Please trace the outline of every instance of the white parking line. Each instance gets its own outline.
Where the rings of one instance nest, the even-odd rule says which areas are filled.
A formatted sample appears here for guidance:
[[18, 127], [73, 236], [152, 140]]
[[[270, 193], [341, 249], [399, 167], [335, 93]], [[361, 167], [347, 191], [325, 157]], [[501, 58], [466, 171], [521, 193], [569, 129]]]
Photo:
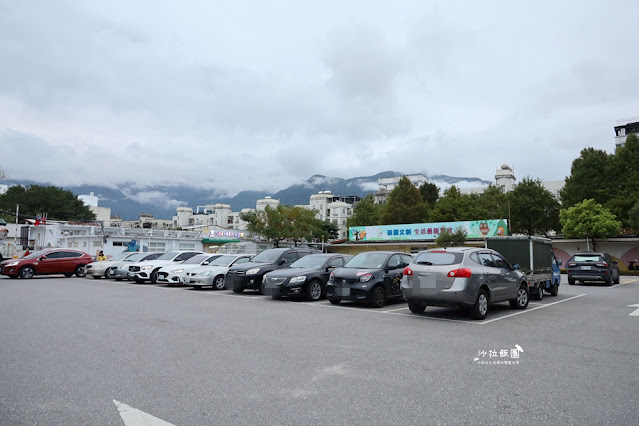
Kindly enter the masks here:
[[481, 324], [486, 324], [501, 320], [507, 318], [522, 314], [554, 305], [560, 303], [575, 299], [586, 295], [584, 294], [580, 294], [573, 297], [555, 302], [550, 303], [530, 309], [527, 309], [501, 317], [482, 322]]
[[[543, 308], [578, 298], [587, 294], [563, 293], [564, 295], [571, 294], [575, 296], [554, 302], [548, 303], [529, 302], [529, 305], [540, 305], [529, 309], [527, 309], [489, 320], [479, 321], [470, 321], [436, 317], [425, 315], [418, 315], [411, 313], [406, 313], [400, 312], [408, 309], [408, 306], [389, 310], [361, 309], [353, 308], [353, 306], [343, 306], [335, 305], [325, 302], [299, 302], [294, 304], [298, 305], [317, 306], [330, 308], [345, 309], [353, 311], [373, 313], [374, 314], [383, 314], [405, 316], [423, 319], [479, 325], [487, 324]], [[206, 294], [218, 296], [235, 297], [243, 298], [245, 300], [258, 300], [262, 301], [271, 300], [267, 297], [245, 297], [248, 296], [238, 293], [228, 293], [220, 291], [210, 291], [208, 292], [196, 292], [199, 294]], [[188, 287], [173, 287], [153, 285], [135, 285], [135, 287], [146, 288], [155, 288], [165, 290], [183, 291], [191, 289]]]

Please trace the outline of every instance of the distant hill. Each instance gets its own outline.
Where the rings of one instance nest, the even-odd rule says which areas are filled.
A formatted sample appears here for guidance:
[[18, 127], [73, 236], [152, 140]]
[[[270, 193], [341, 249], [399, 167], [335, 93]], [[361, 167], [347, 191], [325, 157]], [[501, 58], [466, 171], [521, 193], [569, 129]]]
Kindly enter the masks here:
[[[246, 190], [239, 193], [233, 197], [220, 197], [215, 195], [217, 191], [184, 186], [163, 186], [139, 187], [131, 182], [123, 182], [115, 188], [91, 185], [61, 186], [77, 195], [94, 193], [99, 199], [99, 206], [111, 207], [112, 214], [121, 216], [123, 220], [136, 220], [140, 213], [150, 213], [160, 219], [170, 219], [175, 213], [177, 207], [184, 206], [194, 208], [208, 204], [223, 203], [230, 204], [234, 212], [246, 208], [255, 208], [257, 200], [269, 195], [284, 204], [299, 205], [308, 205], [310, 196], [321, 191], [331, 191], [334, 195], [347, 196], [353, 195], [363, 197], [378, 190], [378, 179], [385, 177], [398, 177], [407, 173], [386, 171], [370, 176], [347, 179], [318, 175], [314, 175], [301, 184], [297, 184], [273, 193]], [[430, 176], [429, 181], [434, 183], [442, 189], [454, 184], [463, 188], [483, 186], [493, 183], [478, 178], [454, 177], [443, 175]], [[7, 179], [2, 183], [26, 185], [36, 184], [41, 185], [56, 185], [51, 183]]]

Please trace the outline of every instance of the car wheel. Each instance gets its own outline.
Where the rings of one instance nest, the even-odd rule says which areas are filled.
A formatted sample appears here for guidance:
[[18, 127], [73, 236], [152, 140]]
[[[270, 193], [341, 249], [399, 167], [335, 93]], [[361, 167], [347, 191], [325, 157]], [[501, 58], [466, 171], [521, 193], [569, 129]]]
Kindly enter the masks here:
[[19, 276], [24, 279], [32, 279], [35, 273], [35, 269], [29, 266], [24, 266], [19, 272]]
[[605, 279], [604, 284], [607, 286], [612, 286], [613, 284], [613, 283], [611, 278], [610, 278], [606, 280]]
[[558, 294], [558, 289], [559, 285], [557, 284], [553, 284], [551, 287], [550, 291], [550, 295], [553, 296], [557, 296]]
[[574, 285], [575, 283], [575, 279], [573, 278], [568, 277], [568, 281], [569, 285]]
[[542, 287], [538, 287], [537, 290], [537, 292], [535, 294], [535, 299], [538, 300], [543, 300], [543, 293], [544, 291]]
[[309, 284], [307, 288], [307, 292], [306, 299], [312, 301], [316, 301], [320, 299], [322, 295], [322, 287], [320, 282], [316, 280], [312, 280]]
[[409, 301], [408, 304], [409, 310], [414, 313], [422, 313], [426, 310], [426, 306], [425, 304]]
[[485, 289], [480, 289], [477, 298], [476, 302], [471, 309], [471, 316], [473, 319], [482, 320], [486, 318], [488, 312], [488, 308], [489, 300], [488, 294]]
[[152, 284], [156, 284], [157, 282], [158, 270], [154, 270], [150, 275], [150, 281]]
[[372, 290], [371, 294], [371, 298], [369, 304], [370, 307], [375, 308], [379, 308], [385, 305], [386, 297], [386, 292], [384, 288], [380, 285]]
[[86, 271], [84, 267], [84, 265], [78, 265], [75, 270], [74, 273], [76, 276], [77, 277], [85, 277], [86, 275]]
[[112, 275], [110, 271], [110, 268], [107, 268], [105, 272], [105, 275], [104, 275], [106, 279], [111, 279], [112, 277]]
[[509, 301], [511, 308], [516, 309], [526, 309], [528, 305], [529, 299], [529, 293], [528, 288], [526, 284], [522, 284], [518, 290], [516, 299]]
[[334, 299], [330, 298], [328, 299], [331, 304], [336, 305], [340, 304], [341, 300], [339, 299]]
[[223, 290], [225, 287], [225, 280], [224, 275], [220, 275], [214, 278], [213, 287], [218, 290]]
[[620, 282], [620, 275], [621, 274], [617, 273], [617, 277], [614, 280], [614, 284], [619, 284]]
[[72, 277], [73, 275], [73, 273], [64, 273], [64, 276], [67, 277]]

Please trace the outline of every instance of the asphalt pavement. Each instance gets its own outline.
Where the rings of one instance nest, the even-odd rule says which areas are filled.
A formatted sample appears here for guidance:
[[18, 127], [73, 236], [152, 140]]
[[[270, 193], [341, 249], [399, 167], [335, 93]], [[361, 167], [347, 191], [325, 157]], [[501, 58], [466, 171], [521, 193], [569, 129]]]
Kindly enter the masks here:
[[253, 293], [235, 294], [230, 291], [200, 290], [82, 278], [39, 277], [29, 280], [0, 278], [0, 425], [58, 425], [129, 425], [134, 415], [147, 416], [146, 425], [161, 425], [161, 420], [176, 425], [243, 424], [474, 424], [548, 424], [639, 425], [639, 312], [639, 277], [622, 277], [620, 286], [568, 285], [563, 277], [558, 296], [531, 302], [526, 311], [511, 310], [507, 303], [493, 305], [485, 321], [474, 321], [462, 310], [429, 307], [424, 314], [412, 314], [402, 301], [376, 309], [345, 303], [276, 301]]

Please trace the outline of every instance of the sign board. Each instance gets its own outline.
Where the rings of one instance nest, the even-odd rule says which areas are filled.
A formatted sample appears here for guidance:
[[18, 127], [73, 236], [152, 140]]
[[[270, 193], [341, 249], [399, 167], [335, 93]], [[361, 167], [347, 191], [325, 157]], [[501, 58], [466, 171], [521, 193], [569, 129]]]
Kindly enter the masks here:
[[454, 232], [460, 227], [466, 231], [467, 238], [471, 239], [484, 238], [488, 236], [504, 236], [508, 235], [507, 219], [492, 219], [490, 220], [426, 223], [353, 227], [349, 227], [349, 241], [358, 242], [376, 242], [399, 241], [428, 240], [435, 240], [443, 231]]

